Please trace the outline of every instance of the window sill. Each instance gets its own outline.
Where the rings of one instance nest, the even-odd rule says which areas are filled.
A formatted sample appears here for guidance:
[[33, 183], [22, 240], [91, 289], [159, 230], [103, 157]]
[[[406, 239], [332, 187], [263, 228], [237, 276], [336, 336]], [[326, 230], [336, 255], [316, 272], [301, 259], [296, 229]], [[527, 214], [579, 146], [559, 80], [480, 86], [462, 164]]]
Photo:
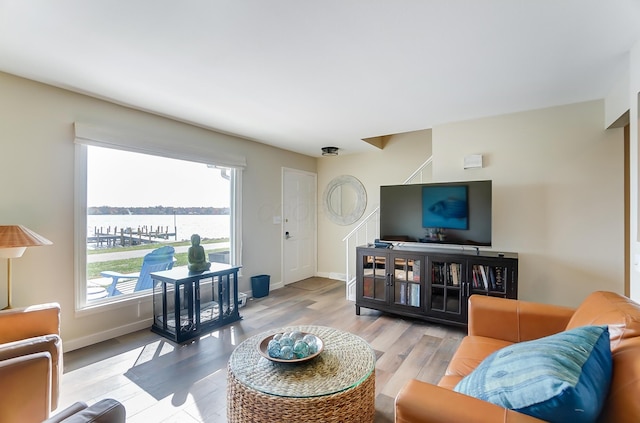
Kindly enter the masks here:
[[151, 291], [142, 293], [122, 295], [101, 300], [93, 301], [82, 306], [76, 307], [75, 316], [79, 317], [98, 314], [127, 307], [136, 306], [138, 307], [142, 304], [151, 304], [153, 299], [153, 295]]

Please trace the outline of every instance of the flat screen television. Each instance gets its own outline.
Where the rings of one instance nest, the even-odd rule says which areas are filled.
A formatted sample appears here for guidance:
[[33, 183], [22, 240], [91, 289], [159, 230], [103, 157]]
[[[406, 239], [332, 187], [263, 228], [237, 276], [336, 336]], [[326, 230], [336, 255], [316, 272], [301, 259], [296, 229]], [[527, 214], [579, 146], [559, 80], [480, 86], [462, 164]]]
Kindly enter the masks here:
[[434, 244], [481, 246], [492, 246], [492, 181], [471, 181], [383, 186], [380, 187], [380, 240], [390, 242], [410, 242]]

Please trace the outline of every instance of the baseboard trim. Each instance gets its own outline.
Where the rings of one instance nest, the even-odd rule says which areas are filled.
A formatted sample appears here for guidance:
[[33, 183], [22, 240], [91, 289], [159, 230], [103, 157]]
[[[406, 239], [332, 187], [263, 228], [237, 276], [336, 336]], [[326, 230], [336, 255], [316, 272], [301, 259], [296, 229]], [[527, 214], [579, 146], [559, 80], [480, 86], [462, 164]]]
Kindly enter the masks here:
[[318, 272], [315, 276], [336, 280], [345, 281], [346, 279], [345, 274], [332, 272]]
[[67, 352], [105, 341], [140, 330], [146, 329], [150, 329], [154, 319], [149, 318], [119, 327], [96, 333], [83, 337], [70, 340], [65, 340], [63, 343], [63, 348], [64, 352]]

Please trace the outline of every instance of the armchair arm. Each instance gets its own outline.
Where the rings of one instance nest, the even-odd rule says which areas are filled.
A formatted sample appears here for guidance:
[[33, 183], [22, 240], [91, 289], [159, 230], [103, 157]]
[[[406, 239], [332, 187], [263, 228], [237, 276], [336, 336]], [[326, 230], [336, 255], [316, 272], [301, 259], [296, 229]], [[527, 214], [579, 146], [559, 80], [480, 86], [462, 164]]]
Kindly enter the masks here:
[[[50, 387], [50, 397], [51, 409], [55, 409], [58, 405], [59, 391], [63, 368], [62, 343], [61, 338], [57, 335], [49, 335], [31, 338], [3, 344], [0, 344], [0, 365], [14, 358], [23, 357], [34, 356], [39, 353], [46, 353], [50, 362], [49, 366], [50, 372], [46, 375], [40, 375], [39, 379], [43, 381], [46, 380]], [[6, 371], [6, 367], [0, 367], [0, 378], [5, 386], [12, 388], [5, 380], [4, 372]], [[25, 375], [21, 383], [25, 385], [24, 380], [32, 381], [36, 383], [35, 379], [29, 375]]]
[[66, 419], [84, 410], [88, 407], [87, 403], [82, 401], [78, 401], [59, 412], [55, 412], [57, 413], [42, 423], [57, 423], [62, 422]]
[[477, 422], [530, 423], [543, 423], [542, 420], [504, 408], [494, 404], [414, 379], [409, 381], [401, 390], [395, 400], [395, 423], [444, 423]]
[[17, 308], [0, 311], [0, 344], [19, 340], [29, 338], [52, 334], [60, 335], [60, 305], [55, 302], [27, 307]]
[[47, 351], [27, 355], [0, 361], [0, 380], [2, 380], [3, 392], [0, 396], [0, 407], [3, 422], [40, 422], [48, 418], [51, 407], [50, 399], [51, 395], [50, 387], [51, 383], [51, 356]]
[[97, 402], [90, 406], [83, 402], [77, 402], [44, 422], [42, 423], [81, 423], [85, 422], [98, 423], [126, 423], [126, 411], [123, 405], [119, 401], [109, 398]]
[[513, 342], [520, 342], [539, 338], [560, 332], [565, 329], [575, 310], [572, 308], [517, 300], [476, 295], [472, 295], [469, 299], [469, 306], [468, 331], [469, 335], [478, 335]]

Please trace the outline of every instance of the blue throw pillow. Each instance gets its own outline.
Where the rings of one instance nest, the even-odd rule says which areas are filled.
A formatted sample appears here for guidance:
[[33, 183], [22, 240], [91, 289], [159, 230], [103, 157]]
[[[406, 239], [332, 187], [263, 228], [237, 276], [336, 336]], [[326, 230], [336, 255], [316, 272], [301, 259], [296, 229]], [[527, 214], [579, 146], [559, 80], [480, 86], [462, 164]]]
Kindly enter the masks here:
[[599, 415], [607, 395], [612, 375], [612, 361], [608, 326], [584, 326], [535, 340], [518, 343], [504, 348], [495, 352], [482, 361], [477, 368], [458, 383], [453, 390], [550, 422], [594, 422]]

